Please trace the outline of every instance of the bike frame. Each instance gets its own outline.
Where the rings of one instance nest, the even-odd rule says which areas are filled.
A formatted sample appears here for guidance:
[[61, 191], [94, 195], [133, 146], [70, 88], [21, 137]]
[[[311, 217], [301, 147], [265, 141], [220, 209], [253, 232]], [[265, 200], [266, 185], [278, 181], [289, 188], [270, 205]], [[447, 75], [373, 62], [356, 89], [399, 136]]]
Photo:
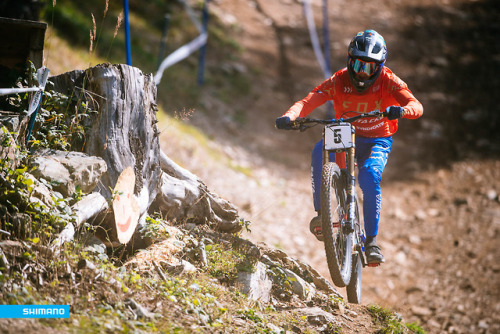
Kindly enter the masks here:
[[[342, 119], [331, 119], [323, 120], [319, 119], [299, 118], [289, 123], [289, 129], [293, 129], [303, 131], [318, 124], [324, 125], [322, 154], [323, 162], [323, 170], [321, 178], [321, 204], [322, 230], [326, 231], [324, 237], [324, 243], [328, 268], [334, 284], [339, 287], [347, 286], [347, 297], [350, 302], [360, 303], [361, 297], [361, 269], [368, 265], [364, 253], [364, 239], [360, 218], [355, 186], [356, 182], [355, 171], [355, 128], [351, 123], [361, 118], [370, 117], [379, 117], [388, 116], [384, 113], [377, 110], [367, 113], [358, 113], [353, 117]], [[335, 162], [329, 160], [331, 153], [335, 154]]]
[[[361, 234], [357, 235], [361, 228], [361, 222], [358, 231], [353, 224], [356, 219], [356, 192], [355, 185], [356, 181], [355, 174], [355, 128], [351, 123], [359, 119], [367, 117], [382, 117], [387, 116], [386, 113], [375, 110], [370, 112], [357, 115], [349, 118], [341, 119], [333, 119], [323, 120], [319, 119], [299, 118], [292, 122], [291, 128], [300, 130], [301, 132], [315, 125], [320, 124], [326, 125], [323, 129], [323, 167], [330, 162], [330, 153], [336, 153], [336, 163], [341, 170], [348, 170], [345, 181], [346, 193], [346, 200], [347, 220], [343, 227], [346, 234], [353, 233], [353, 251], [356, 251], [361, 256], [363, 268], [368, 265], [364, 256], [364, 241]], [[329, 125], [334, 127], [347, 124], [351, 127], [351, 140], [352, 146], [338, 149], [327, 149], [326, 145], [325, 130]]]

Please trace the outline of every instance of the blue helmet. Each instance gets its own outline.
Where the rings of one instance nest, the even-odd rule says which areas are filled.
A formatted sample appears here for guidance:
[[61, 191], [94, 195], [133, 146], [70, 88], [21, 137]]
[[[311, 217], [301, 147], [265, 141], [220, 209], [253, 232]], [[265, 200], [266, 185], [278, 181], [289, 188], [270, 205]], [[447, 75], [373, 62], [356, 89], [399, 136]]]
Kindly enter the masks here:
[[380, 74], [387, 58], [387, 50], [384, 38], [374, 30], [364, 30], [366, 31], [359, 32], [351, 41], [348, 48], [348, 59], [347, 66], [349, 77], [357, 92], [363, 92], [366, 90], [373, 84]]

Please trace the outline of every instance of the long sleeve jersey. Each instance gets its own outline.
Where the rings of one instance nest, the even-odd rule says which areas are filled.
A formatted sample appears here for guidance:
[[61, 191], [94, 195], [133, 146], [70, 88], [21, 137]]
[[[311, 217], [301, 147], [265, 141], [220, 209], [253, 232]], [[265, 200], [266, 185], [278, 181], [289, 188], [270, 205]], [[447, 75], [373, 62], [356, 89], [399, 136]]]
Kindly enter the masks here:
[[[387, 107], [395, 105], [402, 106], [405, 110], [403, 118], [412, 119], [419, 118], [423, 113], [423, 106], [413, 95], [405, 83], [388, 68], [384, 67], [380, 75], [371, 87], [363, 93], [358, 93], [350, 81], [347, 68], [340, 70], [311, 91], [305, 98], [295, 103], [283, 116], [288, 116], [292, 121], [299, 117], [304, 117], [329, 100], [333, 101], [336, 118], [344, 118], [353, 116], [357, 113], [362, 113], [374, 110], [384, 111]], [[398, 129], [398, 120], [389, 120], [385, 118], [365, 118], [352, 123], [355, 127], [357, 136], [373, 138], [392, 136]]]

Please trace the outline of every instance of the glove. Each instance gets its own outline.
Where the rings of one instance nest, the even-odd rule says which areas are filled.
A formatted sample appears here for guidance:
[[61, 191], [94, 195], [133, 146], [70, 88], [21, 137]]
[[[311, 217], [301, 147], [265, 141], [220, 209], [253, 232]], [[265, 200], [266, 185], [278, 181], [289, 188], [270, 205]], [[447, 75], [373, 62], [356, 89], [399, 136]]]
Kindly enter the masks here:
[[283, 117], [278, 117], [275, 121], [276, 127], [277, 129], [290, 130], [291, 128], [289, 124], [290, 122], [290, 117], [286, 116], [281, 116]]
[[385, 111], [386, 117], [390, 120], [394, 120], [403, 117], [404, 113], [404, 108], [399, 106], [389, 106], [391, 107], [387, 107]]

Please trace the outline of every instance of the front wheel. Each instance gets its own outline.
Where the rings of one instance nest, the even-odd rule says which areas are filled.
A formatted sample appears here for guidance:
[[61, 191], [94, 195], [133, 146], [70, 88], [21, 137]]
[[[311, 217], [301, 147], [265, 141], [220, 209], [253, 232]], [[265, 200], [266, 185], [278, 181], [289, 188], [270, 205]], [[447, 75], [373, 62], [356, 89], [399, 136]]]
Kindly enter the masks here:
[[350, 282], [352, 262], [352, 233], [346, 233], [344, 227], [347, 218], [346, 197], [346, 186], [341, 177], [341, 171], [337, 164], [333, 163], [328, 163], [323, 166], [321, 189], [321, 206], [322, 230], [328, 267], [334, 284], [339, 287], [344, 287]]

